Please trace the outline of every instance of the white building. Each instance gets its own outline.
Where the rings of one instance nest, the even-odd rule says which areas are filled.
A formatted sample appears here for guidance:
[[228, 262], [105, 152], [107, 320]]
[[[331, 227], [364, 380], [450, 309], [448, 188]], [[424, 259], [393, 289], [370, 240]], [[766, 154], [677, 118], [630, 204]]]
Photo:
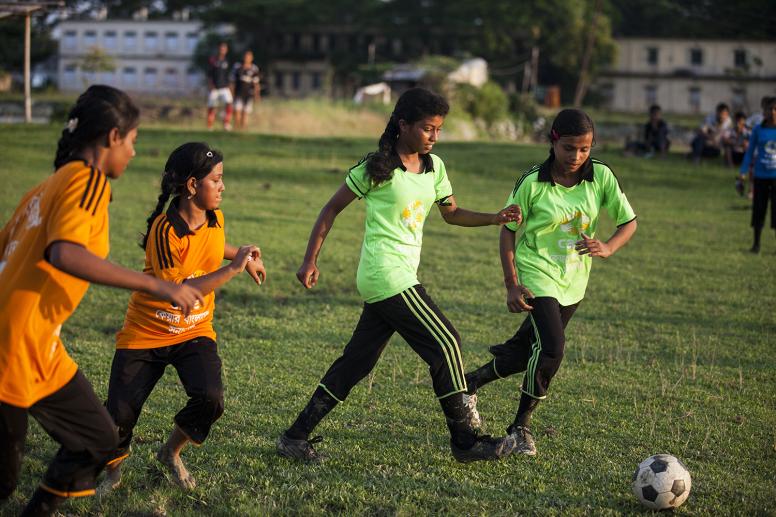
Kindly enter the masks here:
[[[203, 72], [192, 64], [192, 57], [199, 41], [204, 35], [199, 21], [158, 20], [79, 20], [62, 22], [58, 28], [60, 40], [59, 45], [58, 83], [61, 90], [78, 92], [91, 84], [97, 83], [110, 85], [132, 92], [151, 93], [171, 96], [200, 92], [207, 88]], [[108, 72], [87, 72], [82, 69], [82, 62], [97, 47], [113, 58], [115, 70]]]
[[644, 112], [651, 104], [660, 104], [664, 111], [678, 113], [711, 113], [719, 102], [728, 103], [733, 111], [742, 110], [748, 113], [759, 110], [760, 99], [766, 95], [776, 95], [776, 41], [755, 41], [625, 38], [616, 40], [618, 50], [615, 65], [600, 74], [597, 85], [610, 109], [629, 112]]

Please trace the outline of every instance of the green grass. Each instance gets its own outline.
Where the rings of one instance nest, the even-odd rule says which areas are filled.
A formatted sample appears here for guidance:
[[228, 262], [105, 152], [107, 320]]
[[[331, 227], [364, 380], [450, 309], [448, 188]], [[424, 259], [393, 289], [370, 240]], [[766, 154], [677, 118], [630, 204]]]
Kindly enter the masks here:
[[[460, 466], [451, 459], [444, 422], [423, 364], [399, 338], [394, 338], [374, 372], [317, 429], [327, 438], [319, 447], [330, 459], [319, 465], [294, 464], [274, 455], [274, 440], [302, 408], [319, 379], [346, 343], [361, 311], [354, 279], [363, 227], [363, 206], [356, 201], [338, 220], [322, 252], [320, 286], [305, 293], [295, 279], [313, 220], [351, 165], [370, 149], [375, 139], [304, 139], [149, 129], [141, 132], [136, 160], [114, 187], [111, 221], [112, 260], [139, 270], [144, 256], [135, 243], [156, 200], [160, 172], [169, 151], [186, 140], [205, 139], [224, 151], [226, 189], [224, 207], [229, 242], [260, 244], [270, 278], [260, 289], [243, 275], [218, 292], [216, 319], [226, 387], [226, 412], [203, 447], [185, 451], [185, 459], [200, 486], [190, 494], [174, 488], [152, 459], [186, 397], [173, 370], [167, 372], [143, 410], [121, 490], [103, 500], [88, 498], [67, 503], [66, 514], [143, 515], [241, 515], [333, 513], [382, 515], [455, 514], [614, 515], [642, 511], [630, 490], [631, 475], [639, 461], [656, 452], [670, 452], [685, 461], [693, 476], [693, 493], [678, 513], [699, 515], [776, 514], [776, 408], [776, 241], [767, 231], [761, 255], [750, 255], [749, 204], [733, 194], [733, 172], [709, 163], [695, 169], [675, 155], [665, 161], [626, 159], [608, 152], [596, 156], [612, 164], [640, 218], [634, 241], [611, 259], [595, 263], [587, 296], [568, 328], [566, 358], [534, 420], [539, 456]], [[496, 228], [451, 228], [435, 213], [427, 223], [420, 279], [463, 336], [464, 359], [469, 369], [488, 361], [487, 347], [510, 337], [523, 318], [505, 311]], [[444, 159], [460, 205], [479, 211], [501, 207], [520, 172], [546, 155], [544, 146], [441, 142], [435, 151]], [[129, 293], [94, 285], [63, 329], [63, 339], [100, 396], [105, 397], [115, 332], [122, 322]], [[6, 221], [23, 192], [49, 174], [58, 130], [54, 127], [0, 126], [0, 217]], [[44, 472], [57, 445], [31, 420], [20, 486], [0, 514], [16, 515]], [[482, 389], [480, 407], [489, 431], [500, 435], [515, 413], [521, 377], [515, 376]]]

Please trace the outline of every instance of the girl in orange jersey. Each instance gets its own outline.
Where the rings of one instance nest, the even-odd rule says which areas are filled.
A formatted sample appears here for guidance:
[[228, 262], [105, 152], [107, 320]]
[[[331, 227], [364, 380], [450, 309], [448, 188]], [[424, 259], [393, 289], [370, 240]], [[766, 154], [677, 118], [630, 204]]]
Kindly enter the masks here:
[[[133, 432], [143, 405], [168, 365], [175, 368], [189, 397], [188, 404], [175, 415], [172, 433], [157, 454], [157, 459], [170, 471], [175, 482], [185, 489], [194, 488], [195, 481], [181, 461], [180, 452], [188, 443], [201, 444], [208, 436], [211, 426], [223, 413], [223, 391], [220, 360], [212, 324], [215, 290], [245, 269], [259, 286], [266, 274], [258, 248], [250, 245], [236, 248], [225, 243], [223, 213], [218, 209], [224, 189], [222, 155], [203, 143], [187, 143], [174, 150], [166, 164], [157, 205], [150, 217], [142, 245], [146, 252], [145, 273], [162, 279], [194, 286], [204, 294], [204, 302], [187, 315], [177, 307], [156, 296], [137, 291], [132, 294], [123, 327], [117, 335], [116, 348], [111, 371], [107, 408], [119, 428], [119, 446], [108, 465], [107, 478], [101, 489], [107, 492], [120, 484], [120, 464], [128, 456]], [[229, 265], [221, 267], [223, 259], [232, 260]], [[165, 212], [165, 206], [170, 196], [174, 196]]]
[[108, 205], [112, 196], [109, 178], [119, 178], [133, 156], [140, 112], [126, 94], [108, 86], [92, 86], [78, 98], [60, 138], [54, 164], [56, 172], [25, 195], [8, 223], [0, 231], [0, 502], [8, 499], [17, 486], [29, 414], [61, 445], [41, 484], [24, 510], [24, 515], [49, 515], [64, 498], [94, 494], [95, 479], [119, 441], [116, 427], [90, 385], [66, 351], [59, 337], [61, 326], [76, 308], [91, 282], [146, 292], [177, 304], [187, 313], [203, 299], [196, 286], [180, 285], [129, 270], [104, 260], [108, 253]]

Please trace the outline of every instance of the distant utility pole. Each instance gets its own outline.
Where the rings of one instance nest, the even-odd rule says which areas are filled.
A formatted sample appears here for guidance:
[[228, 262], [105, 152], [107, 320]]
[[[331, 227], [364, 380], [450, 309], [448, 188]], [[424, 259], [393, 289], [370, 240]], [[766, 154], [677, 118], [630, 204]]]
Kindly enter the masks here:
[[596, 2], [591, 17], [590, 25], [587, 30], [588, 36], [580, 67], [580, 72], [573, 103], [574, 107], [579, 108], [587, 92], [589, 80], [588, 74], [588, 70], [594, 48], [595, 38], [595, 33], [597, 20], [602, 8], [602, 0], [596, 0]]
[[50, 8], [59, 8], [64, 7], [64, 0], [55, 0], [51, 1], [7, 2], [0, 1], [0, 18], [16, 15], [23, 15], [25, 19], [24, 44], [24, 93], [25, 121], [29, 124], [32, 120], [32, 110], [30, 80], [31, 27], [31, 16], [33, 12], [40, 11]]

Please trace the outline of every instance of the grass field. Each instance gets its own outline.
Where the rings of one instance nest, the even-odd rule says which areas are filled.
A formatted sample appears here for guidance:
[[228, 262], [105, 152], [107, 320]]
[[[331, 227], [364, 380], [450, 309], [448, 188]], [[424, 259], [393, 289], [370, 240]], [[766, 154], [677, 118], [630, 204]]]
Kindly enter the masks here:
[[[111, 259], [140, 270], [144, 254], [135, 243], [156, 200], [160, 172], [169, 151], [186, 140], [205, 139], [225, 153], [225, 211], [229, 242], [260, 244], [270, 280], [258, 289], [245, 274], [218, 292], [216, 319], [226, 387], [226, 410], [204, 447], [187, 450], [184, 458], [200, 486], [189, 494], [174, 488], [152, 458], [186, 399], [173, 370], [168, 370], [143, 411], [121, 489], [108, 498], [73, 500], [62, 509], [66, 514], [159, 515], [369, 514], [374, 515], [457, 514], [617, 515], [642, 512], [629, 487], [636, 464], [653, 453], [670, 452], [683, 460], [693, 474], [693, 493], [678, 513], [691, 515], [776, 514], [776, 243], [772, 232], [765, 233], [761, 255], [750, 255], [749, 204], [733, 194], [733, 172], [710, 163], [694, 169], [676, 155], [665, 161], [624, 159], [611, 152], [596, 155], [612, 165], [640, 218], [635, 240], [613, 258], [595, 263], [587, 296], [568, 329], [566, 358], [534, 420], [539, 456], [460, 466], [450, 456], [445, 426], [424, 365], [397, 336], [374, 371], [317, 429], [326, 439], [318, 447], [330, 457], [320, 465], [295, 464], [274, 455], [274, 440], [299, 412], [322, 375], [344, 346], [361, 310], [354, 277], [363, 230], [364, 208], [357, 201], [339, 218], [322, 252], [320, 286], [306, 293], [295, 280], [310, 228], [320, 208], [341, 182], [347, 168], [373, 147], [375, 139], [306, 139], [152, 130], [141, 131], [137, 155], [124, 177], [115, 182], [111, 218]], [[523, 318], [505, 311], [496, 228], [451, 228], [435, 213], [427, 223], [420, 279], [463, 336], [463, 357], [469, 370], [488, 360], [487, 347], [510, 337]], [[500, 208], [521, 171], [545, 157], [543, 146], [441, 142], [434, 151], [445, 160], [459, 205], [482, 211]], [[100, 396], [105, 396], [115, 333], [122, 323], [129, 293], [93, 285], [63, 330], [63, 339]], [[49, 173], [59, 129], [52, 127], [0, 126], [0, 218], [5, 222], [22, 194]], [[16, 515], [43, 473], [57, 445], [31, 420], [21, 484], [0, 514]], [[482, 389], [479, 404], [489, 432], [501, 435], [515, 413], [521, 377], [515, 376]], [[602, 235], [613, 231], [608, 219]]]

